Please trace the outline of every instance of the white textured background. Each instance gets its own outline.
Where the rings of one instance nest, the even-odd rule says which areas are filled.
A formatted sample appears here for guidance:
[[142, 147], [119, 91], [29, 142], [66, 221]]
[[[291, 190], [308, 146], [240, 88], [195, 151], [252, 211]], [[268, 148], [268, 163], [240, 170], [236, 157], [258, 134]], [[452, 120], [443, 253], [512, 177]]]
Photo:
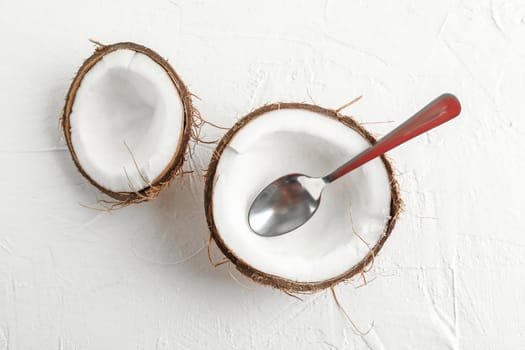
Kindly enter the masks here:
[[[522, 0], [508, 1], [251, 1], [171, 0], [137, 1], [0, 0], [0, 187], [0, 350], [84, 349], [525, 349], [525, 220], [523, 215], [525, 144], [524, 90], [525, 86], [525, 4]], [[303, 302], [245, 280], [230, 267], [211, 268], [203, 249], [207, 236], [202, 206], [202, 183], [197, 175], [177, 181], [154, 202], [107, 213], [86, 209], [78, 203], [93, 205], [101, 197], [76, 171], [59, 133], [58, 118], [68, 86], [78, 66], [93, 50], [88, 37], [107, 43], [130, 40], [147, 45], [169, 59], [192, 91], [202, 99], [195, 103], [207, 120], [226, 126], [261, 104], [277, 101], [311, 101], [332, 109], [363, 93], [365, 98], [347, 111], [362, 121], [387, 121], [382, 124], [368, 124], [369, 129], [380, 136], [443, 91], [456, 93], [464, 105], [461, 118], [393, 152], [407, 209], [368, 277], [374, 281], [359, 289], [360, 280], [338, 287], [341, 302], [362, 330], [374, 322], [372, 332], [362, 337], [354, 333], [327, 292], [305, 297]], [[197, 146], [193, 167], [205, 168], [210, 156], [210, 147]], [[210, 140], [224, 133], [207, 127], [205, 134]], [[230, 273], [247, 287], [237, 285]]]

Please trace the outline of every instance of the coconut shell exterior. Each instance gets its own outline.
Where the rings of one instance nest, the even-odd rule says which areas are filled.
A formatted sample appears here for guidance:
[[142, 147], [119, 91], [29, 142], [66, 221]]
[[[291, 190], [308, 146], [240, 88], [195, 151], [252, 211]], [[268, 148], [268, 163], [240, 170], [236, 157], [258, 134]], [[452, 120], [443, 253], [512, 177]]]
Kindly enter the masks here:
[[[174, 177], [182, 172], [182, 166], [185, 159], [189, 141], [191, 136], [195, 113], [197, 113], [192, 104], [191, 95], [183, 82], [168, 62], [153, 50], [138, 44], [130, 42], [122, 42], [109, 45], [103, 45], [99, 44], [94, 53], [82, 64], [74, 78], [67, 94], [65, 104], [61, 118], [61, 123], [67, 145], [71, 154], [73, 160], [78, 170], [90, 183], [101, 191], [114, 199], [116, 205], [124, 205], [146, 201], [155, 198], [158, 194], [170, 181]], [[114, 192], [105, 188], [92, 179], [83, 168], [75, 152], [71, 138], [71, 130], [70, 117], [75, 100], [76, 94], [80, 86], [85, 75], [106, 55], [114, 51], [122, 49], [128, 49], [146, 55], [163, 68], [170, 78], [180, 96], [183, 106], [184, 116], [184, 123], [180, 135], [174, 135], [174, 137], [179, 137], [179, 143], [176, 151], [171, 159], [159, 176], [152, 181], [151, 185], [137, 192]]]
[[264, 106], [250, 113], [237, 122], [223, 137], [219, 142], [212, 157], [206, 176], [204, 198], [207, 223], [212, 237], [221, 251], [236, 267], [241, 273], [257, 283], [273, 287], [286, 292], [301, 293], [310, 293], [326, 289], [351, 278], [357, 274], [364, 272], [377, 255], [391, 234], [401, 210], [402, 204], [398, 184], [394, 177], [392, 165], [385, 155], [380, 157], [390, 178], [391, 192], [390, 218], [386, 224], [384, 233], [368, 254], [357, 264], [349, 270], [338, 276], [328, 280], [308, 283], [295, 281], [265, 273], [251, 266], [245, 261], [236, 256], [235, 252], [230, 249], [222, 239], [214, 221], [213, 204], [214, 182], [217, 166], [223, 152], [238, 131], [253, 120], [268, 112], [281, 109], [302, 109], [315, 112], [337, 121], [354, 130], [372, 144], [376, 142], [375, 137], [352, 118], [342, 115], [336, 111], [309, 104], [299, 103], [277, 103]]

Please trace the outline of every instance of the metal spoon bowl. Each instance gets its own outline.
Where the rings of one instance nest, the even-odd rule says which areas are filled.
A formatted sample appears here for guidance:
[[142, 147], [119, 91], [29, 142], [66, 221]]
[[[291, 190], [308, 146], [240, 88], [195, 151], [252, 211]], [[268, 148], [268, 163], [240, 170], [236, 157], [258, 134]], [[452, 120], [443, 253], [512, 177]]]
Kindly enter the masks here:
[[461, 112], [461, 107], [457, 98], [450, 94], [443, 94], [430, 103], [409, 119], [371, 146], [326, 176], [319, 178], [311, 177], [301, 174], [289, 174], [275, 180], [262, 190], [254, 200], [249, 210], [248, 221], [251, 228], [255, 233], [264, 236], [278, 236], [291, 231], [301, 226], [310, 219], [320, 205], [321, 195], [325, 186], [347, 174], [358, 167], [407, 141], [456, 117]]

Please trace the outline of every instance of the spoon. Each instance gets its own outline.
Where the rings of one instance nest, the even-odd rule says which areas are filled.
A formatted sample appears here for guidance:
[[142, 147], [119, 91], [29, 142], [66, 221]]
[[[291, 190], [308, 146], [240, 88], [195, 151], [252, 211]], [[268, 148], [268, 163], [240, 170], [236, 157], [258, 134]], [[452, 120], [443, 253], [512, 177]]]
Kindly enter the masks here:
[[461, 107], [457, 98], [451, 94], [443, 94], [434, 100], [402, 124], [371, 146], [329, 174], [323, 177], [312, 177], [301, 174], [291, 174], [278, 178], [261, 191], [252, 203], [248, 216], [249, 225], [254, 232], [262, 236], [278, 236], [289, 232], [299, 227], [309, 220], [319, 207], [321, 196], [324, 187], [369, 161], [381, 155], [407, 141], [450, 120], [460, 113]]

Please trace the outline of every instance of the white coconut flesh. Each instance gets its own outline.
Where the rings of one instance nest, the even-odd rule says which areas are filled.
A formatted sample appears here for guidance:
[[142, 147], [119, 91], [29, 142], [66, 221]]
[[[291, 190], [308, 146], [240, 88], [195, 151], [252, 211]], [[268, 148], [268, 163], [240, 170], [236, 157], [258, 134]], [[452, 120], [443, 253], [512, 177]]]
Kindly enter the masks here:
[[85, 75], [77, 91], [70, 116], [71, 141], [79, 163], [84, 170], [93, 180], [106, 189], [115, 192], [134, 192], [148, 187], [167, 167], [177, 151], [184, 125], [184, 111], [181, 98], [172, 80], [164, 68], [146, 55], [129, 49], [120, 49], [104, 55]]
[[[254, 198], [269, 183], [280, 176], [291, 173], [301, 173], [313, 176], [322, 176], [333, 170], [370, 145], [368, 141], [355, 131], [336, 120], [315, 112], [301, 109], [284, 109], [268, 112], [249, 122], [236, 133], [219, 160], [214, 178], [213, 207], [213, 218], [218, 233], [227, 247], [239, 258], [252, 267], [264, 273], [299, 282], [322, 282], [339, 276], [358, 264], [385, 233], [385, 226], [390, 217], [391, 191], [390, 180], [384, 164], [380, 158], [373, 160], [327, 187], [324, 191], [319, 209], [306, 224], [292, 232], [278, 237], [262, 237], [252, 232], [247, 222], [247, 213]], [[354, 229], [361, 238], [354, 233]]]

